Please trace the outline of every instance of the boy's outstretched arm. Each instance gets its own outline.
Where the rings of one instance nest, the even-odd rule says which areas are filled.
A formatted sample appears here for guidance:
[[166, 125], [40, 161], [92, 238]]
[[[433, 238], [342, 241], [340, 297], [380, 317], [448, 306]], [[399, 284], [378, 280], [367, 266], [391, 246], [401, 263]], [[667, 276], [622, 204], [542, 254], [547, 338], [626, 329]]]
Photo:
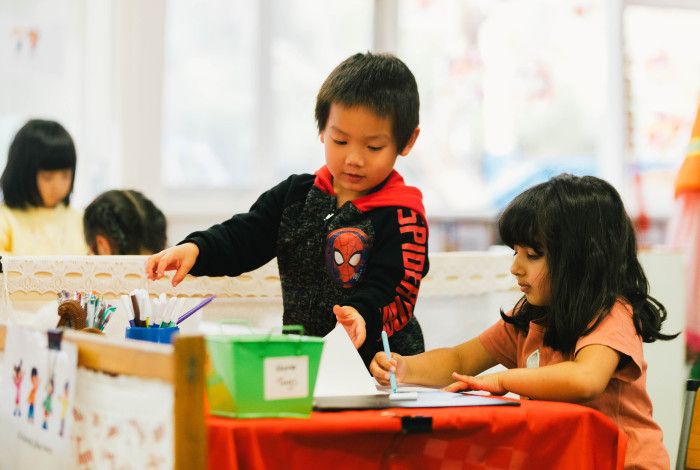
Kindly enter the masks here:
[[470, 375], [475, 375], [498, 364], [497, 360], [485, 349], [478, 338], [474, 338], [455, 347], [434, 349], [414, 356], [403, 356], [393, 353], [391, 362], [387, 360], [384, 351], [376, 354], [370, 365], [370, 372], [381, 384], [389, 383], [389, 370], [393, 367], [400, 382], [417, 384], [436, 387], [442, 387], [454, 381], [452, 374], [457, 371]]
[[592, 344], [581, 349], [573, 360], [537, 368], [515, 368], [502, 372], [475, 377], [470, 374], [455, 373], [454, 377], [457, 381], [445, 388], [449, 391], [474, 390], [485, 390], [497, 395], [511, 392], [534, 399], [538, 399], [579, 403], [590, 401], [605, 390], [620, 361], [620, 354], [610, 347], [598, 344]]
[[153, 280], [161, 279], [164, 275], [165, 271], [176, 270], [176, 272], [172, 279], [172, 286], [175, 287], [183, 280], [194, 264], [199, 253], [199, 248], [194, 243], [184, 243], [184, 244], [171, 247], [164, 250], [149, 257], [146, 262], [145, 269], [146, 275], [148, 279]]

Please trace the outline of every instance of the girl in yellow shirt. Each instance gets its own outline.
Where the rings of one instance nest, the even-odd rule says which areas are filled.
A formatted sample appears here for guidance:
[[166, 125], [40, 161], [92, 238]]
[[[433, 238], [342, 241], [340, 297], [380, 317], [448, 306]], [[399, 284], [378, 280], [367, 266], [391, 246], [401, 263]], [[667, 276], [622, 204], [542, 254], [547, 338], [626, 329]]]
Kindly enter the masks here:
[[41, 120], [29, 120], [17, 133], [10, 146], [6, 166], [0, 180], [4, 201], [0, 208], [0, 253], [14, 255], [86, 255], [87, 249], [83, 238], [81, 213], [68, 206], [73, 188], [76, 164], [76, 153], [73, 140], [65, 128], [55, 121]]

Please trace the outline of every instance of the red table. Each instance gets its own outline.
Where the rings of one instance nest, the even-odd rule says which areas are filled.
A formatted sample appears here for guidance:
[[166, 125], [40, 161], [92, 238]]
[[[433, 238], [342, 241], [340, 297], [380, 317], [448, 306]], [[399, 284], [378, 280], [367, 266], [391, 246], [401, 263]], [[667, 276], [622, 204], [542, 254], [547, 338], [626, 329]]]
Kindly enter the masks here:
[[[566, 403], [523, 400], [520, 406], [499, 406], [417, 409], [401, 409], [330, 412], [314, 412], [309, 419], [228, 419], [208, 415], [207, 424], [210, 469], [312, 469], [319, 468], [364, 470], [369, 469], [552, 469], [623, 469], [627, 437], [608, 417], [590, 408]], [[400, 416], [432, 415], [432, 432], [402, 433]]]

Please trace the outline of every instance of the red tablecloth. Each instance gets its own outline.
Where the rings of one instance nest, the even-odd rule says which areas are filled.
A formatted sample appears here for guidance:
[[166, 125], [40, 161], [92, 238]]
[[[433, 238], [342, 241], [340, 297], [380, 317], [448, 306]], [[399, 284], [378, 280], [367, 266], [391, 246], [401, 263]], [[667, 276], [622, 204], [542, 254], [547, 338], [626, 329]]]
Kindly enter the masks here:
[[[567, 469], [623, 469], [627, 437], [607, 416], [587, 407], [564, 403], [523, 400], [520, 406], [496, 406], [449, 408], [372, 410], [333, 412], [314, 412], [309, 419], [229, 419], [212, 416], [207, 417], [209, 469], [309, 469], [320, 468], [364, 470], [369, 469]], [[433, 416], [432, 433], [402, 433], [400, 416]]]

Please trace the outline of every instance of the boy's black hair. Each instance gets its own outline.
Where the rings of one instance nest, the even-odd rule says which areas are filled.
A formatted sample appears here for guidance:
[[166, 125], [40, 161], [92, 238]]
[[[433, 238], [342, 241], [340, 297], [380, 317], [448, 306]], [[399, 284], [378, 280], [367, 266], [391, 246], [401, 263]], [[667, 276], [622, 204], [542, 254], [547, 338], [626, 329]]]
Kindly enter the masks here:
[[165, 248], [167, 223], [163, 212], [155, 206], [153, 202], [144, 196], [141, 192], [133, 190], [111, 190], [103, 193], [93, 200], [86, 208], [83, 215], [83, 226], [86, 243], [91, 247], [93, 253], [97, 253], [96, 246], [96, 235], [102, 235], [109, 241], [112, 253], [116, 255], [139, 254], [150, 254], [159, 252]]
[[73, 140], [70, 135], [62, 125], [55, 121], [34, 119], [27, 122], [16, 134], [10, 146], [6, 165], [0, 181], [5, 204], [9, 207], [14, 208], [41, 207], [43, 203], [37, 187], [37, 174], [41, 169], [46, 171], [69, 169], [73, 170], [70, 191], [63, 201], [65, 205], [69, 205], [74, 182], [76, 165], [76, 152]]
[[578, 339], [592, 331], [608, 313], [618, 298], [625, 298], [632, 305], [634, 326], [644, 342], [673, 339], [679, 334], [667, 335], [659, 332], [667, 314], [663, 305], [649, 295], [648, 281], [638, 260], [635, 233], [618, 192], [608, 183], [596, 177], [562, 174], [523, 192], [510, 203], [499, 219], [499, 234], [503, 242], [510, 247], [517, 245], [527, 246], [546, 256], [551, 290], [550, 306], [542, 307], [530, 305], [524, 296], [519, 300], [510, 317], [501, 312], [502, 319], [526, 334], [531, 320], [545, 325], [544, 345], [565, 353], [572, 353]]
[[380, 116], [390, 118], [392, 123], [393, 138], [399, 153], [404, 149], [419, 121], [419, 98], [416, 80], [409, 68], [398, 58], [389, 54], [358, 53], [346, 59], [335, 68], [326, 79], [318, 92], [315, 113], [319, 134], [325, 130], [332, 103], [336, 103], [347, 107], [364, 106]]

